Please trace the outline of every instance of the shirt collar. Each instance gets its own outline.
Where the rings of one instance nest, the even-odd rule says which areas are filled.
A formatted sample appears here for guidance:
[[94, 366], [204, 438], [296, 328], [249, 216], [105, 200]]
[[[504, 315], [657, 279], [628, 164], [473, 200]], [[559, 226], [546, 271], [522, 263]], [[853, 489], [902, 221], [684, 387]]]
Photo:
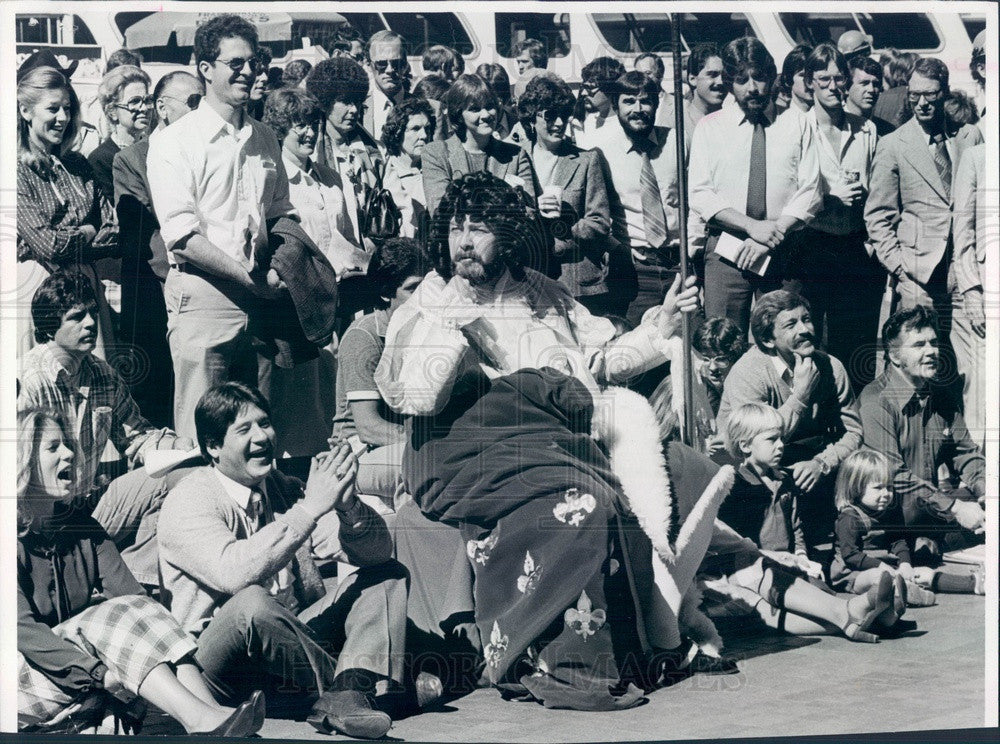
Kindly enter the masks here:
[[[886, 374], [886, 382], [883, 391], [883, 396], [892, 401], [901, 412], [915, 397], [919, 397], [920, 391], [900, 372], [896, 366], [889, 364]], [[927, 393], [931, 392], [928, 387]]]
[[203, 98], [198, 107], [193, 113], [200, 117], [203, 121], [205, 130], [214, 136], [224, 131], [238, 140], [248, 138], [252, 130], [251, 119], [248, 113], [244, 112], [244, 120], [243, 127], [239, 129], [223, 119], [215, 109]]
[[[246, 512], [250, 505], [250, 500], [253, 489], [238, 483], [222, 473], [218, 468], [212, 468], [220, 482], [225, 492], [242, 510]], [[262, 481], [257, 488], [263, 496], [266, 497], [266, 481]]]
[[283, 151], [282, 159], [284, 163], [289, 182], [293, 184], [297, 184], [305, 179], [317, 180], [312, 172], [314, 164], [311, 160], [309, 163], [309, 169], [305, 170], [300, 167], [297, 161], [287, 156]]
[[794, 372], [779, 354], [772, 355], [769, 355], [773, 366], [780, 379], [785, 379], [785, 374], [787, 373], [789, 382], [794, 379]]
[[[61, 358], [54, 350], [55, 342], [51, 341], [42, 346], [42, 364], [39, 366], [47, 371], [51, 371], [51, 377], [57, 380], [62, 373], [68, 377], [74, 377], [65, 366]], [[75, 378], [78, 380], [83, 380], [88, 372], [92, 363], [91, 355], [87, 354], [81, 361]]]

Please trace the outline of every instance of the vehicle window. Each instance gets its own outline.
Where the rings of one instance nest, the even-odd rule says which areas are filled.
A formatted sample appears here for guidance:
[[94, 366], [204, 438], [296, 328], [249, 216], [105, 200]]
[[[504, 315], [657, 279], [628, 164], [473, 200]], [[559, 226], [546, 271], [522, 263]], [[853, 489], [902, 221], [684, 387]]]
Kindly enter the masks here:
[[688, 49], [702, 43], [714, 43], [723, 46], [733, 39], [745, 36], [757, 36], [746, 15], [741, 13], [688, 13], [683, 16], [681, 27], [681, 34], [684, 44]]
[[340, 12], [358, 33], [360, 38], [365, 40], [375, 33], [387, 28], [379, 13], [349, 12]]
[[153, 14], [151, 11], [137, 11], [135, 12], [122, 12], [115, 14], [114, 21], [118, 29], [121, 33], [123, 37], [127, 29], [144, 18]]
[[569, 15], [564, 13], [558, 14], [530, 13], [498, 13], [494, 16], [495, 34], [498, 55], [508, 58], [512, 57], [512, 48], [525, 39], [532, 38], [542, 41], [548, 50], [549, 58], [565, 57], [569, 53], [570, 45], [570, 36]]
[[21, 44], [60, 44], [61, 40], [60, 25], [59, 26], [60, 16], [32, 15], [17, 15], [16, 20], [16, 43]]
[[78, 16], [73, 15], [73, 38], [72, 43], [79, 45], [96, 45], [96, 41], [92, 33], [84, 21]]
[[852, 13], [779, 13], [779, 17], [794, 44], [806, 44], [812, 47], [823, 42], [836, 42], [840, 35], [849, 30], [861, 30]]
[[986, 20], [985, 16], [964, 13], [960, 15], [970, 39], [974, 41], [975, 37], [980, 33], [986, 29]]
[[421, 55], [427, 47], [437, 45], [444, 45], [454, 49], [464, 56], [474, 53], [474, 44], [457, 16], [453, 13], [384, 13], [384, 19], [389, 28], [403, 37], [406, 42], [406, 53], [411, 56]]
[[857, 17], [864, 31], [873, 37], [873, 46], [878, 49], [889, 47], [908, 50], [925, 51], [933, 51], [942, 47], [942, 42], [929, 16], [923, 13], [879, 13], [875, 14], [859, 13]]
[[609, 47], [614, 51], [628, 53], [655, 52], [668, 52], [671, 46], [669, 17], [665, 14], [595, 13], [592, 17], [595, 25]]

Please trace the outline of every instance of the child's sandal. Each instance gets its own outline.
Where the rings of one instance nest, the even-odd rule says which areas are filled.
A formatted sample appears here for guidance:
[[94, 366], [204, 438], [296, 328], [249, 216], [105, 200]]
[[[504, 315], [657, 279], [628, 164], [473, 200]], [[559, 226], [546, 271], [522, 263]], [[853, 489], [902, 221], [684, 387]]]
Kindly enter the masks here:
[[[878, 637], [867, 631], [880, 615], [887, 610], [892, 602], [893, 592], [893, 584], [892, 577], [887, 573], [882, 573], [877, 584], [872, 586], [865, 594], [849, 599], [847, 608], [849, 620], [843, 630], [846, 637], [853, 641], [859, 642], [874, 643], [878, 642]], [[864, 615], [859, 618], [852, 613], [851, 602], [862, 597], [868, 601], [868, 608]]]
[[905, 581], [899, 574], [895, 574], [892, 579], [893, 587], [893, 591], [892, 602], [889, 608], [880, 615], [877, 620], [881, 630], [892, 628], [899, 620], [906, 611], [908, 591]]

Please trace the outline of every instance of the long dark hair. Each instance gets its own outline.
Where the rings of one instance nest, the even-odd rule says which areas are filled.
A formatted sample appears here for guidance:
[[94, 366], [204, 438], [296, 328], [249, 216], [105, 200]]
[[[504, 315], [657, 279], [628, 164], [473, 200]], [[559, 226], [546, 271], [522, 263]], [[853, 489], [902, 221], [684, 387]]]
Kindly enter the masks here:
[[431, 222], [431, 231], [428, 244], [428, 253], [438, 274], [447, 281], [453, 275], [449, 242], [450, 224], [455, 217], [462, 221], [467, 216], [476, 222], [483, 222], [496, 237], [501, 259], [515, 278], [523, 279], [525, 266], [539, 263], [532, 258], [544, 251], [544, 240], [534, 221], [528, 216], [528, 198], [526, 194], [486, 171], [468, 173], [450, 183]]

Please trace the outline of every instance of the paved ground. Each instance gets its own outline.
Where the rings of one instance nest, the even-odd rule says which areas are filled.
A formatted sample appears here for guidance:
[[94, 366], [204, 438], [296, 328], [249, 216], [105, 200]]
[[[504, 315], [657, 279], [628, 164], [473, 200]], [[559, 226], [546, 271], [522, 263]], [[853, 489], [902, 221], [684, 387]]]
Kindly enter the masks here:
[[[983, 726], [984, 713], [984, 597], [944, 595], [936, 607], [908, 610], [907, 617], [918, 622], [918, 628], [906, 636], [874, 645], [856, 644], [838, 637], [794, 638], [763, 629], [741, 630], [734, 636], [723, 629], [731, 653], [741, 659], [741, 673], [730, 677], [696, 677], [650, 695], [647, 704], [628, 711], [604, 713], [547, 710], [536, 704], [504, 702], [494, 690], [482, 689], [435, 710], [395, 722], [389, 737], [401, 741], [470, 742], [569, 742], [741, 737], [798, 734], [864, 733]], [[265, 738], [346, 740], [318, 734], [305, 722], [269, 719], [260, 734]], [[143, 733], [180, 733], [176, 726], [152, 717]]]

